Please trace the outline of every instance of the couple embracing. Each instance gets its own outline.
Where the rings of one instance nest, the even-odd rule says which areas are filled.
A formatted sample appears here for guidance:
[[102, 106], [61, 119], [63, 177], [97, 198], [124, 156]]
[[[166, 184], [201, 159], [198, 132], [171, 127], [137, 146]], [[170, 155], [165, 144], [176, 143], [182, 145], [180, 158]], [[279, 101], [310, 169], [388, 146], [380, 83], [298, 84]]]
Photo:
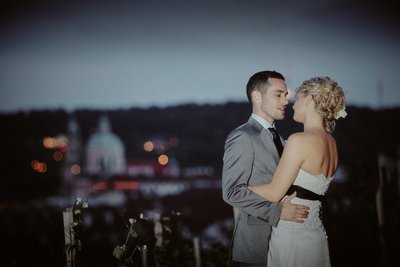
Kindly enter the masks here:
[[296, 266], [319, 267], [330, 266], [330, 261], [327, 237], [322, 223], [319, 217], [321, 202], [338, 166], [338, 154], [335, 140], [331, 135], [335, 126], [335, 120], [345, 116], [345, 99], [343, 91], [336, 82], [327, 77], [315, 77], [306, 81], [296, 89], [296, 99], [294, 105], [294, 121], [304, 124], [304, 131], [292, 134], [285, 143], [276, 130], [274, 122], [285, 118], [285, 110], [289, 103], [287, 87], [283, 75], [274, 71], [262, 71], [254, 74], [249, 80], [246, 89], [247, 96], [253, 110], [249, 121], [231, 132], [226, 140], [223, 169], [222, 188], [224, 200], [235, 208], [235, 223], [231, 247], [232, 259], [236, 266], [256, 266], [281, 267]]

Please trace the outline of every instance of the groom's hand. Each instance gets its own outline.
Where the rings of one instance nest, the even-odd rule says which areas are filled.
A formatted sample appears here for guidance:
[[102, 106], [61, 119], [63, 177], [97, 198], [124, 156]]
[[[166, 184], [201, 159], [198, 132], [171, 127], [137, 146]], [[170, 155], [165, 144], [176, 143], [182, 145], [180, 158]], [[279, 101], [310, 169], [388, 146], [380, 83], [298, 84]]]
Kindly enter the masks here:
[[284, 198], [281, 202], [283, 203], [283, 206], [280, 219], [282, 220], [291, 221], [299, 223], [303, 223], [306, 218], [308, 217], [308, 213], [309, 207], [304, 205], [296, 204], [291, 203], [291, 200], [295, 197], [297, 193], [295, 191], [293, 194], [288, 197]]

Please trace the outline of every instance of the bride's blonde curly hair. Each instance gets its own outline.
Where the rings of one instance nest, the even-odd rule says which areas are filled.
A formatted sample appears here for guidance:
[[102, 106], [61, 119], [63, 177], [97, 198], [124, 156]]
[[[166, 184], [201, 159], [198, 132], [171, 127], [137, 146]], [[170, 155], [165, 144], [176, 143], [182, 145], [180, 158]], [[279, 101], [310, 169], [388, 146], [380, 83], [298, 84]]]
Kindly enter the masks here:
[[338, 113], [345, 108], [345, 98], [344, 93], [342, 89], [336, 82], [332, 80], [328, 77], [321, 77], [312, 78], [303, 82], [303, 84], [296, 89], [296, 94], [301, 93], [305, 96], [311, 95], [315, 103], [315, 110], [322, 116], [323, 120], [323, 125], [326, 131], [330, 133], [334, 132], [335, 126], [335, 118]]

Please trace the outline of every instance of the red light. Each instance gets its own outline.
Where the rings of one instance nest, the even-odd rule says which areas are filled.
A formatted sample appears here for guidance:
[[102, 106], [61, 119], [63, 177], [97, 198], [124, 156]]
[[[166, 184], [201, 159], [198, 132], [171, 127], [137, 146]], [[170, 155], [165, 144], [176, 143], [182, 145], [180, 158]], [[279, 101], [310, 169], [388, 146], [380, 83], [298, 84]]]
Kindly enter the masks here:
[[139, 182], [133, 181], [118, 181], [114, 182], [114, 188], [118, 190], [137, 190], [139, 187]]

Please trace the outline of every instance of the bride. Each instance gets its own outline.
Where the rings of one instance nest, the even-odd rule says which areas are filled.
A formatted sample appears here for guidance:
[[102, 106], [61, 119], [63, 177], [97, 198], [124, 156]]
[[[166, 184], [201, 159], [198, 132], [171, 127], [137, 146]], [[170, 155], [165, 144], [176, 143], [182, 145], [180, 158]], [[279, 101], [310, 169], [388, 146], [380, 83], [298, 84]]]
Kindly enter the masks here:
[[316, 77], [304, 82], [296, 91], [296, 99], [293, 106], [294, 112], [294, 121], [304, 124], [304, 132], [292, 134], [288, 139], [278, 166], [270, 184], [249, 185], [248, 188], [269, 201], [278, 202], [286, 195], [288, 191], [297, 191], [297, 196], [292, 202], [306, 205], [310, 207], [308, 218], [302, 224], [281, 220], [277, 226], [273, 228], [268, 255], [268, 266], [298, 266], [317, 267], [330, 266], [330, 261], [327, 237], [319, 216], [321, 200], [333, 178], [338, 165], [338, 153], [335, 139], [331, 135], [335, 127], [335, 119], [346, 116], [345, 107], [345, 98], [342, 88], [334, 81], [327, 77]]

